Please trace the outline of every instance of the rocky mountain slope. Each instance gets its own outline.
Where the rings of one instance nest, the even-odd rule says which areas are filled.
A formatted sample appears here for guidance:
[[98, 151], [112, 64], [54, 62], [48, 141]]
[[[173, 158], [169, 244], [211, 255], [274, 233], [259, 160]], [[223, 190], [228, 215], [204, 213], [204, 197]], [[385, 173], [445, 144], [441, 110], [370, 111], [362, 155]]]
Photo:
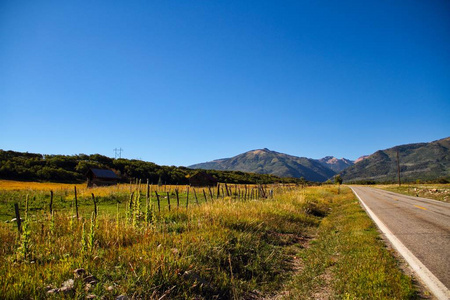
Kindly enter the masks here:
[[399, 154], [401, 177], [402, 181], [429, 180], [434, 180], [438, 178], [450, 178], [450, 137], [439, 140], [428, 143], [419, 143], [402, 145], [387, 149], [378, 151], [341, 172], [341, 176], [345, 182], [367, 180], [379, 182], [395, 182], [397, 179], [397, 150]]
[[354, 162], [350, 160], [344, 158], [340, 159], [337, 158], [332, 156], [327, 156], [323, 158], [318, 160], [321, 164], [333, 170], [334, 172], [338, 173], [351, 166], [355, 163]]
[[[298, 157], [276, 152], [265, 148], [256, 150], [249, 151], [231, 158], [220, 159], [209, 162], [192, 165], [188, 168], [199, 169], [230, 170], [276, 175], [282, 177], [292, 177], [299, 178], [304, 177], [306, 180], [323, 182], [332, 177], [337, 173], [328, 167], [326, 162], [321, 162], [317, 160], [303, 157]], [[331, 157], [325, 161], [330, 161]], [[334, 164], [334, 161], [329, 164]]]
[[355, 164], [369, 157], [369, 155], [364, 155], [360, 157], [354, 161]]

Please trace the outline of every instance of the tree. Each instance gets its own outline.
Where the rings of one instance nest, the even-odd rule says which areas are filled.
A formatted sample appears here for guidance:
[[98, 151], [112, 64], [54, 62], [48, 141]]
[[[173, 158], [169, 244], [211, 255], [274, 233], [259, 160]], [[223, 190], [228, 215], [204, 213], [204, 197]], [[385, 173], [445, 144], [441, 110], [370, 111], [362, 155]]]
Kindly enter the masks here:
[[343, 181], [340, 175], [338, 175], [340, 174], [336, 175], [334, 179], [335, 179], [335, 183], [338, 184], [338, 194], [340, 194], [340, 185], [341, 185]]
[[341, 185], [343, 181], [340, 175], [338, 175], [340, 174], [336, 175], [334, 179], [336, 184], [337, 184]]

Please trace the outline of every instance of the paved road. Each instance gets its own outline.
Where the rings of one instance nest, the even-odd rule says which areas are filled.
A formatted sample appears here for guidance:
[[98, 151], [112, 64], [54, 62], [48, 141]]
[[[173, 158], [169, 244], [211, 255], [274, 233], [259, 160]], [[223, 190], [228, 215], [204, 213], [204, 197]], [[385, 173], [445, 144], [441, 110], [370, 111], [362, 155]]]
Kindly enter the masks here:
[[[360, 199], [375, 215], [374, 219], [378, 218], [387, 228], [387, 236], [392, 234], [395, 237], [414, 255], [429, 271], [445, 286], [444, 295], [448, 296], [450, 287], [450, 204], [433, 200], [423, 198], [407, 196], [377, 189], [366, 187], [359, 187], [355, 186], [351, 188]], [[376, 224], [383, 230], [379, 224]]]

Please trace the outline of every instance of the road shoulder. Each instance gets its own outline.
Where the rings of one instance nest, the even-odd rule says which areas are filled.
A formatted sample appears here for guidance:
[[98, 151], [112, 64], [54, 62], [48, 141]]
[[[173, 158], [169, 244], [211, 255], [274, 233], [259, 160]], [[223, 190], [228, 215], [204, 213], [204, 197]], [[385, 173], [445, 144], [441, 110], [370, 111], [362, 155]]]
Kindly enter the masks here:
[[412, 254], [403, 244], [385, 225], [374, 213], [366, 204], [354, 188], [350, 187], [355, 195], [359, 200], [362, 206], [375, 223], [379, 229], [395, 249], [405, 260], [417, 276], [433, 294], [439, 299], [450, 299], [450, 291], [446, 288], [444, 284], [431, 273], [426, 266], [421, 263], [419, 259]]

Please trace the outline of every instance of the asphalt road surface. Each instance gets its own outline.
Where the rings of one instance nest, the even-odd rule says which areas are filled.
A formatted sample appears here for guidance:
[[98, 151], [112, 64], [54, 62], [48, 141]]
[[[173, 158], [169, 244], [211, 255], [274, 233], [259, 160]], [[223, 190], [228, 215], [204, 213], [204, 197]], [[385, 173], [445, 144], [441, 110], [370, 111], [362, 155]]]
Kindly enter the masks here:
[[[383, 223], [381, 226], [377, 224], [385, 235], [392, 235], [402, 243], [413, 256], [419, 260], [421, 264], [435, 276], [441, 284], [441, 290], [444, 288], [443, 294], [439, 298], [444, 298], [449, 295], [450, 285], [450, 204], [443, 202], [422, 198], [407, 196], [374, 188], [354, 186], [352, 188], [355, 193], [360, 199], [371, 211], [369, 214], [373, 213], [375, 217], [371, 216], [374, 221], [377, 222], [376, 218]], [[383, 224], [389, 230], [383, 231]], [[399, 248], [394, 244], [394, 248]], [[427, 281], [422, 278], [427, 285]]]

